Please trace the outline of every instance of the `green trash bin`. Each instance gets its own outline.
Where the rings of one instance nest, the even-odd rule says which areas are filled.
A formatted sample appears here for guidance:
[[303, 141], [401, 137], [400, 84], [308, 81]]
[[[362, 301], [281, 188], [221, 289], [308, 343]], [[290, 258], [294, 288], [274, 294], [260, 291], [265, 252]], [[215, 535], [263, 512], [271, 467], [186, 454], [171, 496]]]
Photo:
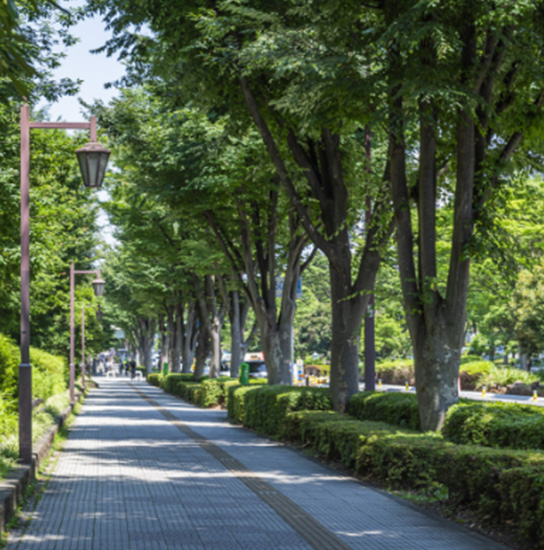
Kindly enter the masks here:
[[168, 373], [168, 364], [169, 363], [165, 362], [163, 364], [163, 375], [165, 378]]
[[239, 379], [241, 384], [244, 385], [248, 385], [249, 383], [249, 364], [244, 362], [243, 361], [240, 365], [240, 372]]

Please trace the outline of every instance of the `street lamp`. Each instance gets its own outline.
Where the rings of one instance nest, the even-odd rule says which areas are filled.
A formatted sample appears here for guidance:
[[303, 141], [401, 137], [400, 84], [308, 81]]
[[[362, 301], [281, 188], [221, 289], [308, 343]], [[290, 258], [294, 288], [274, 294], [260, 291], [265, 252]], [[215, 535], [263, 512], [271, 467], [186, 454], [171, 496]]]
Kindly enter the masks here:
[[[95, 274], [96, 278], [92, 283], [94, 288], [95, 296], [99, 297], [103, 295], [105, 283], [100, 276], [100, 270], [76, 270], [73, 261], [70, 267], [70, 360], [69, 373], [70, 377], [69, 382], [70, 401], [74, 403], [75, 397], [75, 365], [74, 334], [75, 330], [74, 313], [75, 289], [75, 275], [84, 274]], [[82, 371], [82, 383], [84, 388], [86, 387], [85, 376], [85, 368], [83, 364]]]
[[[96, 144], [96, 117], [91, 117], [90, 122], [75, 123], [63, 122], [42, 122], [30, 121], [30, 107], [25, 103], [20, 109], [20, 169], [21, 209], [21, 355], [21, 362], [19, 368], [19, 395], [18, 399], [19, 413], [19, 455], [21, 462], [29, 464], [32, 462], [32, 374], [30, 360], [30, 268], [29, 233], [30, 219], [29, 205], [30, 171], [30, 128], [53, 129], [90, 129], [90, 141]], [[89, 175], [95, 175], [94, 179], [88, 177], [82, 172], [85, 183], [102, 184], [98, 176], [103, 177], [105, 171], [104, 152], [100, 145], [100, 153], [96, 150], [79, 151], [84, 156]]]

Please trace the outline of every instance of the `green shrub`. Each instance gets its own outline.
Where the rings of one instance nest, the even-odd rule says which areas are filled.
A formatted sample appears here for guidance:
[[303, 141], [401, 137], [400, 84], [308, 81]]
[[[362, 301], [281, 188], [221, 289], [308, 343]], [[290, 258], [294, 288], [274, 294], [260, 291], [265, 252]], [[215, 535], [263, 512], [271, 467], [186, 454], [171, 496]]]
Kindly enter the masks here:
[[384, 384], [404, 385], [407, 380], [413, 386], [415, 383], [415, 377], [413, 360], [403, 359], [398, 360], [384, 361], [376, 364], [376, 378], [381, 379]]
[[46, 402], [52, 396], [63, 393], [67, 389], [66, 376], [68, 369], [64, 358], [57, 356], [36, 348], [30, 347], [30, 358], [33, 369], [32, 377], [33, 397], [39, 398]]
[[0, 388], [7, 399], [11, 399], [17, 397], [18, 366], [20, 362], [20, 352], [18, 347], [13, 340], [1, 334], [0, 335]]
[[147, 379], [148, 383], [157, 387], [161, 387], [161, 383], [163, 378], [162, 374], [158, 373], [151, 373], [147, 375]]
[[291, 386], [260, 386], [257, 391], [245, 393], [245, 415], [243, 419], [243, 424], [259, 432], [274, 436], [280, 436], [283, 430], [286, 412], [300, 410], [330, 410], [332, 406], [328, 389], [322, 388], [299, 387], [295, 388]]
[[226, 384], [233, 382], [238, 385], [238, 381], [228, 377], [220, 377], [216, 379], [207, 379], [202, 382], [201, 387], [202, 391], [201, 396], [201, 406], [206, 407], [210, 407], [224, 404], [226, 400]]
[[419, 412], [416, 394], [396, 392], [361, 392], [351, 397], [348, 406], [348, 414], [360, 420], [369, 420], [383, 422], [390, 424], [417, 430], [419, 429]]
[[257, 391], [261, 386], [257, 384], [245, 386], [235, 385], [230, 386], [228, 389], [227, 411], [229, 420], [236, 423], [244, 423], [246, 411], [246, 395], [250, 392]]
[[529, 542], [532, 548], [544, 549], [544, 478], [542, 466], [525, 466], [502, 471], [498, 481], [498, 490], [502, 498], [501, 517], [509, 518], [516, 528], [520, 537]]
[[460, 371], [463, 371], [472, 376], [475, 376], [479, 378], [484, 375], [486, 375], [494, 368], [494, 364], [490, 361], [478, 359], [470, 362], [461, 363]]
[[443, 432], [445, 438], [455, 443], [466, 444], [475, 444], [496, 447], [511, 447], [517, 449], [544, 449], [544, 411], [540, 407], [507, 403], [475, 403], [460, 403], [453, 406], [448, 410]]
[[190, 382], [195, 382], [193, 374], [179, 373], [169, 373], [164, 377], [163, 382], [163, 388], [169, 393], [175, 394], [175, 387], [177, 383], [181, 381]]
[[55, 423], [57, 417], [70, 405], [70, 399], [67, 392], [62, 392], [64, 393], [54, 395], [50, 397], [45, 401], [44, 405], [40, 407], [34, 412], [32, 420], [32, 430], [33, 440], [36, 441], [40, 439], [44, 434], [48, 432]]
[[229, 392], [231, 387], [239, 387], [240, 383], [238, 379], [237, 379], [230, 378], [225, 380], [222, 384], [224, 396], [224, 405], [228, 410]]
[[517, 527], [520, 534], [537, 545], [533, 548], [544, 548], [542, 541], [544, 534], [544, 453], [487, 448], [474, 445], [456, 445], [446, 441], [438, 434], [424, 434], [398, 428], [385, 423], [360, 421], [332, 412], [297, 411], [286, 414], [284, 433], [289, 439], [312, 449], [331, 460], [340, 461], [345, 465], [370, 478], [379, 480], [393, 488], [417, 490], [432, 497], [438, 494], [442, 500], [447, 498], [451, 506], [463, 505], [474, 510], [479, 517], [485, 517], [503, 525], [507, 522]]
[[482, 386], [486, 386], [488, 388], [495, 388], [505, 387], [519, 381], [525, 384], [530, 385], [539, 381], [539, 377], [535, 374], [515, 368], [502, 368], [493, 366], [486, 374], [482, 375], [479, 381]]
[[478, 362], [482, 361], [481, 357], [477, 355], [466, 354], [468, 355], [463, 355], [462, 354], [460, 362], [462, 366], [463, 365], [467, 363]]

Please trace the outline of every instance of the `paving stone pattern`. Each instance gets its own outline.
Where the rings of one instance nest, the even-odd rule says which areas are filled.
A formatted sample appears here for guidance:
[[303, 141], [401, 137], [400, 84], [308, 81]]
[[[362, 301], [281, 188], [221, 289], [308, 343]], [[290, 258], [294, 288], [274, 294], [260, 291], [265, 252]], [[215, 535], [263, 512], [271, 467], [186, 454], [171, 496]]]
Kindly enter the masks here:
[[[370, 550], [498, 550], [506, 548], [454, 524], [428, 514], [322, 466], [285, 446], [228, 423], [224, 411], [199, 409], [168, 395], [144, 382], [129, 383], [126, 379], [99, 378], [100, 389], [93, 390], [86, 400], [44, 494], [37, 506], [26, 532], [6, 547], [10, 550], [156, 550], [175, 549], [194, 550], [215, 549], [226, 550], [305, 549], [328, 550], [334, 547]], [[285, 504], [285, 510], [294, 510], [295, 519], [287, 522], [267, 502], [267, 497], [259, 494], [264, 486]], [[241, 467], [226, 467], [225, 452]], [[319, 532], [330, 536], [309, 537], [309, 528], [315, 530], [319, 523]], [[244, 475], [263, 483], [254, 486], [243, 482]], [[178, 428], [179, 420], [188, 428], [186, 434]], [[211, 442], [207, 450], [202, 438]]]

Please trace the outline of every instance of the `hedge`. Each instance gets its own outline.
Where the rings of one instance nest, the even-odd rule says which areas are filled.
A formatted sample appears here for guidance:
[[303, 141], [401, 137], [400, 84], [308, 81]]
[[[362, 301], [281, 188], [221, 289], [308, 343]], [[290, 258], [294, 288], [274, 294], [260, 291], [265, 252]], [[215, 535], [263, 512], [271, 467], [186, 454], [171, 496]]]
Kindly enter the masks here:
[[407, 380], [411, 386], [415, 384], [414, 364], [413, 359], [401, 359], [397, 360], [383, 361], [376, 364], [376, 378], [381, 379], [384, 384], [404, 385]]
[[157, 387], [161, 387], [162, 383], [163, 375], [159, 373], [151, 373], [147, 375], [147, 379], [148, 383]]
[[234, 400], [243, 399], [245, 402], [243, 406], [238, 406], [239, 410], [244, 410], [244, 417], [239, 419], [243, 424], [261, 433], [276, 437], [282, 434], [286, 412], [298, 410], [330, 410], [332, 406], [328, 389], [320, 388], [281, 386], [259, 386], [255, 391], [243, 391], [239, 389], [234, 391]]
[[[33, 398], [39, 398], [45, 401], [51, 396], [65, 391], [67, 384], [66, 376], [68, 372], [65, 361], [62, 357], [55, 356], [37, 348], [30, 347], [30, 360], [33, 367], [33, 381], [32, 388]], [[16, 343], [4, 335], [0, 334], [0, 389], [7, 402], [17, 398], [18, 392], [18, 368], [20, 361], [20, 350]]]
[[530, 542], [532, 548], [544, 549], [544, 453], [492, 448], [470, 445], [456, 445], [445, 440], [438, 434], [424, 434], [394, 427], [385, 423], [360, 421], [332, 412], [297, 411], [286, 414], [284, 434], [292, 441], [315, 450], [330, 460], [339, 461], [358, 473], [385, 483], [391, 488], [423, 491], [430, 495], [438, 493], [453, 506], [463, 505], [498, 525], [513, 525], [521, 537]]
[[175, 388], [176, 384], [180, 381], [189, 382], [195, 382], [193, 374], [183, 373], [169, 373], [163, 378], [162, 387], [169, 393], [175, 393]]
[[317, 388], [303, 387], [297, 388], [289, 386], [271, 386], [259, 384], [251, 384], [247, 386], [233, 386], [229, 387], [228, 406], [228, 416], [231, 421], [241, 423], [258, 431], [270, 435], [276, 436], [282, 433], [285, 414], [289, 411], [305, 409], [328, 410], [332, 407], [328, 394], [328, 390], [324, 388]]
[[472, 403], [460, 403], [450, 407], [447, 414], [443, 432], [445, 438], [455, 443], [468, 444], [476, 444], [494, 447], [510, 447], [518, 449], [544, 449], [544, 411], [541, 407], [508, 403]]
[[419, 421], [419, 412], [416, 394], [396, 392], [361, 392], [352, 396], [348, 404], [347, 413], [360, 420], [367, 420], [380, 421], [399, 426], [418, 430], [420, 426]]

